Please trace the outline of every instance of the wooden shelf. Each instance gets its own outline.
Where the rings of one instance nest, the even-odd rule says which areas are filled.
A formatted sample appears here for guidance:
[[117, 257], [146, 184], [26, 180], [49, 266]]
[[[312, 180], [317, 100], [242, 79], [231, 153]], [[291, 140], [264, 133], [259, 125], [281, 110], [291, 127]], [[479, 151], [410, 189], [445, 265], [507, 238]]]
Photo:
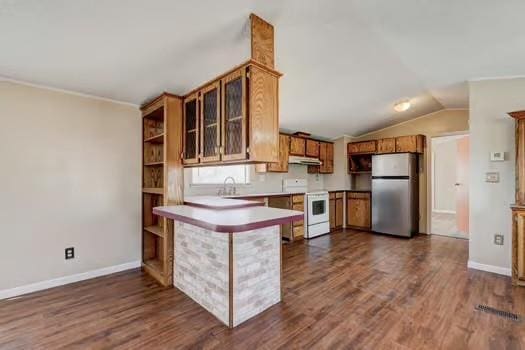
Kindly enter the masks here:
[[155, 259], [144, 260], [143, 265], [144, 271], [150, 275], [157, 280], [160, 281], [164, 280], [164, 274], [162, 270], [162, 263], [159, 259]]
[[162, 161], [158, 162], [154, 162], [144, 163], [144, 166], [153, 166], [162, 165], [165, 163]]
[[371, 171], [351, 171], [348, 173], [353, 174], [371, 174]]
[[144, 119], [149, 119], [153, 120], [162, 121], [164, 120], [164, 107], [163, 105], [159, 105], [156, 109], [153, 109], [142, 114]]
[[163, 133], [150, 137], [144, 139], [144, 142], [157, 143], [163, 143], [164, 139], [164, 133]]
[[164, 191], [164, 189], [162, 188], [143, 188], [142, 192], [145, 193], [154, 194], [163, 195]]
[[225, 121], [228, 122], [232, 122], [240, 120], [244, 117], [242, 115], [240, 116], [234, 117], [227, 120]]
[[165, 237], [164, 236], [163, 228], [157, 225], [152, 225], [154, 226], [150, 226], [144, 227], [144, 230], [151, 233], [156, 235], [161, 238]]
[[161, 261], [158, 259], [149, 259], [144, 261], [144, 264], [152, 268], [161, 273], [162, 271], [162, 261]]

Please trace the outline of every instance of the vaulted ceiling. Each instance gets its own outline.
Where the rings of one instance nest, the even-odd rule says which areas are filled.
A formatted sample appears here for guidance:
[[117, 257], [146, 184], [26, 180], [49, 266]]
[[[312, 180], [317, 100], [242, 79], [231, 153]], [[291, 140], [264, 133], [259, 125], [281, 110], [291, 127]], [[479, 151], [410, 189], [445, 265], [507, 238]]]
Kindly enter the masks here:
[[[170, 0], [117, 0], [103, 1], [77, 0], [0, 0], [0, 76], [12, 79], [139, 104], [164, 91], [182, 94], [247, 59], [249, 55], [248, 16], [252, 11], [270, 22], [276, 27], [276, 67], [285, 74], [281, 81], [281, 126], [286, 129], [306, 131], [324, 137], [359, 134], [444, 108], [468, 108], [468, 80], [481, 78], [525, 75], [525, 31], [523, 24], [525, 1], [515, 0], [496, 1], [492, 0], [356, 0], [352, 1], [288, 0], [281, 1], [227, 0], [174, 1]], [[395, 113], [392, 108], [394, 102], [410, 97], [414, 107], [407, 112]]]

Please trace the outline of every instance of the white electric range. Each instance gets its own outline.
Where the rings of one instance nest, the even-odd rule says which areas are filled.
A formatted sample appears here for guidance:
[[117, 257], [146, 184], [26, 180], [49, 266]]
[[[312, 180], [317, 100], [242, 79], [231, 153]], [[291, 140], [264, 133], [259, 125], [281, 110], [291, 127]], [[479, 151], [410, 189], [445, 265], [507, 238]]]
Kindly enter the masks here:
[[329, 217], [329, 196], [327, 191], [321, 191], [307, 192], [307, 179], [285, 179], [283, 182], [283, 191], [289, 193], [305, 193], [305, 209], [304, 207], [305, 217], [304, 221], [305, 229], [305, 238], [310, 239], [330, 232]]

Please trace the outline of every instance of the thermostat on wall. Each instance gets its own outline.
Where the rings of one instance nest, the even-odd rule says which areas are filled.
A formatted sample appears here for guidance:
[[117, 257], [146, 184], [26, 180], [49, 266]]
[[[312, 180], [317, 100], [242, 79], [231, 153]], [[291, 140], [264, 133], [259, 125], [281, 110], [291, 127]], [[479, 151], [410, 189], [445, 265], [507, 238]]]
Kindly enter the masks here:
[[499, 172], [487, 172], [485, 181], [491, 183], [498, 183], [499, 181]]
[[504, 152], [498, 151], [500, 152], [491, 152], [490, 155], [490, 160], [493, 161], [503, 161], [505, 160], [505, 156]]

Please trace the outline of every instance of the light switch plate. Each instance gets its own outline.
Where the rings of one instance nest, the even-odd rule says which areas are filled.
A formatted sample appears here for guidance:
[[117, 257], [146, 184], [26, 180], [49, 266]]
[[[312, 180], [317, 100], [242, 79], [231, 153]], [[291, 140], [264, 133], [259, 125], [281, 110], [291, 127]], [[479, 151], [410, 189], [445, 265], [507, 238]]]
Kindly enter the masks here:
[[505, 152], [499, 151], [497, 152], [491, 152], [490, 155], [490, 160], [493, 161], [504, 161], [505, 159]]
[[495, 234], [494, 237], [494, 244], [499, 245], [503, 245], [504, 241], [504, 236], [501, 234]]
[[485, 181], [489, 183], [499, 183], [499, 172], [487, 172], [486, 175], [486, 179]]

